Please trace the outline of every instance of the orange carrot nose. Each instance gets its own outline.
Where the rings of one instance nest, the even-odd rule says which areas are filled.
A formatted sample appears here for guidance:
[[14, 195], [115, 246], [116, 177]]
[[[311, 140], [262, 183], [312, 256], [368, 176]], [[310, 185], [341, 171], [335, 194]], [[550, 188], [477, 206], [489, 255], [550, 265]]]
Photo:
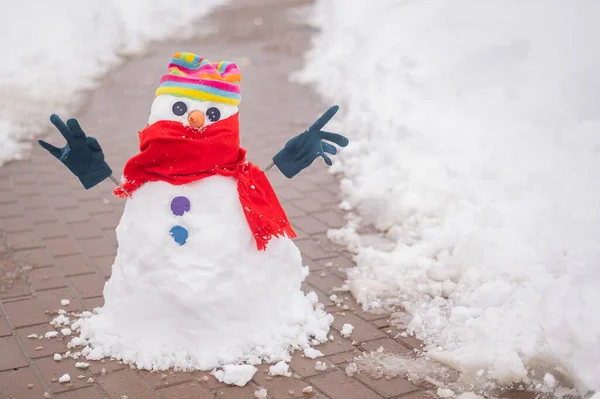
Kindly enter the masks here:
[[194, 110], [189, 114], [188, 119], [190, 126], [197, 128], [199, 128], [203, 126], [205, 121], [205, 116], [203, 112], [196, 110]]

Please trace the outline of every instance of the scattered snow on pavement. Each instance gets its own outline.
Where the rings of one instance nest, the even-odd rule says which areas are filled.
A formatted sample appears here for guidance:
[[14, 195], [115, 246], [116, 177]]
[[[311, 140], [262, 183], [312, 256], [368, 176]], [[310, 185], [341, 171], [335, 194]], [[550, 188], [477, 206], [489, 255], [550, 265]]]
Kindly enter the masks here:
[[588, 0], [466, 1], [436, 2], [317, 0], [313, 23], [320, 28], [297, 80], [314, 84], [329, 101], [341, 104], [344, 133], [352, 140], [333, 168], [343, 173], [344, 208], [352, 212], [348, 225], [328, 235], [356, 252], [357, 267], [349, 271], [349, 289], [366, 310], [402, 304], [409, 316], [395, 320], [428, 344], [428, 355], [471, 376], [484, 369], [484, 376], [508, 384], [528, 379], [532, 369], [539, 369], [538, 376], [559, 366], [581, 393], [600, 389], [600, 313], [595, 309], [600, 301], [600, 205], [600, 52], [599, 2]]
[[[174, 36], [180, 39], [200, 28], [192, 22], [225, 0], [183, 0], [176, 2], [161, 0], [88, 0], [83, 7], [77, 0], [61, 0], [51, 1], [35, 0], [26, 2], [10, 2], [10, 12], [0, 13], [0, 49], [5, 56], [0, 66], [0, 167], [4, 162], [14, 159], [23, 159], [31, 147], [29, 140], [50, 126], [48, 119], [51, 113], [65, 114], [79, 105], [81, 91], [96, 87], [97, 79], [119, 63], [122, 55], [129, 55], [142, 52], [148, 42]], [[22, 28], [25, 20], [28, 28]]]

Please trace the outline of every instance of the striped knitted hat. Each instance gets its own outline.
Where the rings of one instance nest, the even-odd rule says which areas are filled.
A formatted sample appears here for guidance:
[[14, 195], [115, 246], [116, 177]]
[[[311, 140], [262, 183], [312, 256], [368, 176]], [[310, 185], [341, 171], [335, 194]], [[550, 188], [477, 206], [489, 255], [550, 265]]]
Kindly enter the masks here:
[[196, 100], [217, 102], [219, 103], [237, 105], [241, 99], [239, 84], [242, 75], [235, 63], [222, 61], [218, 63], [212, 63], [196, 54], [184, 52], [179, 52], [173, 55], [169, 65], [169, 72], [161, 78], [159, 87], [156, 91], [156, 95], [167, 94]]

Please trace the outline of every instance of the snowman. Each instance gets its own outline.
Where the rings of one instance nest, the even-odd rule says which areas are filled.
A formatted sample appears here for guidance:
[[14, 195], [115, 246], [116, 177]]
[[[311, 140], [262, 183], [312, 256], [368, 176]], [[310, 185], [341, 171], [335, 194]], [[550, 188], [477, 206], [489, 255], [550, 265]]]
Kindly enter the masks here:
[[[111, 357], [147, 370], [184, 369], [208, 370], [227, 365], [288, 361], [293, 350], [310, 350], [310, 346], [325, 342], [333, 317], [325, 312], [313, 293], [304, 294], [300, 287], [308, 272], [293, 241], [295, 233], [263, 170], [246, 160], [246, 151], [240, 147], [238, 120], [241, 74], [236, 64], [229, 62], [212, 63], [194, 54], [181, 52], [174, 55], [156, 93], [147, 126], [139, 132], [140, 152], [126, 163], [121, 181], [114, 179], [97, 140], [86, 136], [76, 119], [65, 122], [53, 114], [51, 120], [68, 142], [64, 148], [57, 148], [43, 141], [38, 142], [73, 172], [87, 189], [110, 177], [119, 184], [114, 194], [127, 200], [117, 231], [118, 248], [111, 275], [104, 288], [105, 304], [89, 317], [80, 319], [75, 326], [81, 334], [71, 344], [83, 346], [82, 355], [91, 360]], [[342, 135], [320, 131], [338, 109], [332, 106], [313, 126], [291, 140], [273, 158], [273, 164], [290, 179], [320, 156], [330, 165], [328, 154], [336, 154], [336, 148], [323, 139], [344, 146], [349, 142]]]

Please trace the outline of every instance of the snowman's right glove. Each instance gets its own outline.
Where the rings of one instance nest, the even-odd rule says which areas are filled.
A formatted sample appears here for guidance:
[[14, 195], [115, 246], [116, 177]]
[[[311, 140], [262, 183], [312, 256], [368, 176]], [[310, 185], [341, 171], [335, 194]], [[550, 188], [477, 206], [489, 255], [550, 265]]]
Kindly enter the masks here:
[[50, 120], [61, 133], [67, 142], [65, 147], [59, 148], [52, 145], [42, 140], [38, 140], [38, 143], [55, 157], [61, 161], [73, 174], [77, 176], [86, 189], [93, 187], [111, 175], [112, 171], [104, 159], [104, 155], [99, 143], [94, 137], [86, 137], [77, 120], [73, 118], [66, 121], [66, 125], [56, 114], [50, 116]]

